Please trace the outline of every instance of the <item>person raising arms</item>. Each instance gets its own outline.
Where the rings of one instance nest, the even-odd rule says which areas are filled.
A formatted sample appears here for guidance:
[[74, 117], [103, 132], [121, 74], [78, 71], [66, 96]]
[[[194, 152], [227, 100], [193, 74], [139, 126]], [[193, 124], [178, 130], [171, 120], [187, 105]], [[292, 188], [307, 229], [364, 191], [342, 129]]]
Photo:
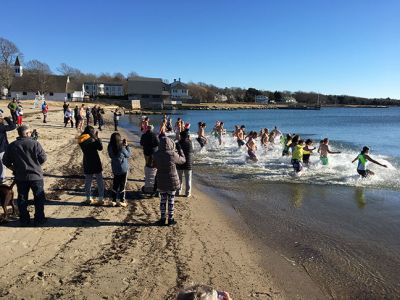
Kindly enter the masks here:
[[357, 169], [358, 174], [365, 178], [371, 175], [374, 175], [374, 171], [373, 173], [372, 171], [367, 169], [368, 160], [369, 161], [376, 164], [381, 166], [387, 168], [387, 165], [382, 164], [377, 161], [373, 159], [369, 156], [369, 151], [370, 149], [366, 146], [364, 146], [361, 152], [352, 162], [353, 163], [357, 160], [358, 160], [358, 164]]

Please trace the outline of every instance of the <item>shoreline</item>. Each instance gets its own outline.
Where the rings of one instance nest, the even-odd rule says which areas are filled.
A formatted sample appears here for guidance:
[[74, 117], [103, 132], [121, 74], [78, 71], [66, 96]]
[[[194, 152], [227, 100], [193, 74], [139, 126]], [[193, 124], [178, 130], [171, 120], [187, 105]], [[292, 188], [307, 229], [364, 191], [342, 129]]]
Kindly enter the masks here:
[[[281, 288], [274, 280], [274, 276], [260, 264], [263, 252], [250, 244], [248, 231], [234, 209], [226, 215], [226, 207], [222, 207], [208, 195], [200, 192], [195, 183], [193, 198], [176, 198], [176, 226], [166, 227], [154, 226], [159, 216], [159, 198], [142, 198], [139, 191], [143, 183], [143, 160], [141, 150], [134, 146], [127, 188], [128, 208], [86, 206], [81, 203], [84, 199], [83, 181], [81, 172], [82, 154], [76, 142], [76, 129], [64, 128], [61, 111], [53, 111], [56, 105], [51, 102], [47, 124], [42, 124], [40, 110], [28, 116], [24, 120], [39, 131], [39, 140], [49, 157], [43, 168], [47, 199], [45, 211], [49, 221], [42, 227], [20, 228], [16, 219], [0, 226], [3, 253], [0, 262], [2, 273], [0, 277], [0, 296], [10, 299], [29, 298], [43, 299], [51, 297], [64, 299], [80, 298], [159, 299], [173, 299], [178, 289], [193, 282], [213, 285], [217, 289], [228, 291], [234, 299], [264, 298], [285, 299], [295, 294], [305, 299], [310, 291], [301, 291], [297, 282], [292, 285], [294, 293]], [[110, 189], [112, 176], [108, 157], [105, 150], [101, 151], [106, 189]], [[110, 114], [106, 118], [105, 130], [100, 133], [105, 149], [111, 132]], [[298, 274], [305, 284], [311, 281], [305, 274]], [[16, 135], [15, 130], [7, 136], [13, 141]], [[129, 138], [129, 143], [135, 143], [135, 139]], [[321, 295], [317, 288], [314, 295]]]

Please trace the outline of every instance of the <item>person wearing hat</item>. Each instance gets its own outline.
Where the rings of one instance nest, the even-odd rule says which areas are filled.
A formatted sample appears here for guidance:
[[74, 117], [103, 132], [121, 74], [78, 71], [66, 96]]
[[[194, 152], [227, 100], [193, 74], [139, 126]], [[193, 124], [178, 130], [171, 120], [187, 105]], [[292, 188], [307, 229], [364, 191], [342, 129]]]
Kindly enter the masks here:
[[20, 220], [22, 226], [28, 226], [30, 223], [30, 216], [27, 209], [28, 205], [28, 198], [29, 190], [32, 190], [34, 197], [35, 212], [34, 219], [34, 226], [41, 225], [46, 222], [44, 211], [45, 194], [44, 189], [43, 172], [41, 166], [46, 160], [47, 158], [46, 154], [39, 142], [31, 138], [31, 128], [27, 125], [23, 125], [17, 128], [18, 134], [18, 138], [7, 147], [2, 160], [4, 165], [14, 172], [18, 193], [17, 202]]
[[159, 145], [159, 139], [153, 130], [154, 130], [154, 126], [152, 125], [148, 125], [147, 128], [146, 132], [142, 134], [140, 141], [140, 144], [143, 148], [143, 152], [145, 160], [145, 166], [148, 167], [153, 168], [153, 154], [156, 152]]
[[11, 131], [15, 129], [17, 125], [13, 122], [11, 118], [7, 117], [3, 117], [2, 110], [0, 113], [0, 183], [1, 183], [5, 180], [6, 174], [6, 168], [2, 162], [2, 159], [7, 148], [9, 144], [8, 142], [7, 135], [7, 131]]

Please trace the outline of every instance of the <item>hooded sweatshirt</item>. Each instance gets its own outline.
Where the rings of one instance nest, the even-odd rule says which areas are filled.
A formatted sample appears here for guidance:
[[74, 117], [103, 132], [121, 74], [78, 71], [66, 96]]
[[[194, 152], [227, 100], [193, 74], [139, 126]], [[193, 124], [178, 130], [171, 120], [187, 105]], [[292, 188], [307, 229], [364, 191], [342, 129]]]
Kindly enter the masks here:
[[160, 191], [177, 191], [180, 187], [180, 183], [176, 168], [176, 164], [184, 164], [186, 160], [182, 150], [180, 148], [179, 153], [176, 150], [174, 141], [167, 137], [160, 138], [160, 144], [157, 152], [153, 156], [155, 168], [157, 168], [157, 186]]
[[103, 148], [101, 140], [92, 136], [88, 134], [83, 134], [78, 138], [78, 142], [83, 152], [83, 162], [84, 174], [96, 174], [102, 172], [102, 166], [98, 151], [102, 151]]

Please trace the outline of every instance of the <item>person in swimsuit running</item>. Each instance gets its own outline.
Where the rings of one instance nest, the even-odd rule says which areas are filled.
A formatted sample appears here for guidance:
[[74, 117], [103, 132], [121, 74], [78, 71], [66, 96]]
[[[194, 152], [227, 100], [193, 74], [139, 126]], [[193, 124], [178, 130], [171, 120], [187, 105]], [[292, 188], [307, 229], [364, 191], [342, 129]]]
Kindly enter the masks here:
[[313, 147], [312, 148], [313, 142], [311, 139], [307, 139], [305, 143], [305, 147], [303, 149], [303, 163], [307, 166], [309, 165], [309, 161], [311, 153], [317, 148]]
[[268, 128], [264, 128], [262, 131], [261, 138], [260, 143], [261, 141], [261, 146], [264, 147], [265, 150], [267, 150], [269, 141], [269, 133]]
[[207, 138], [205, 137], [205, 133], [206, 123], [202, 122], [199, 122], [198, 125], [198, 136], [196, 140], [199, 142], [201, 149], [207, 144]]
[[237, 143], [239, 148], [243, 146], [244, 144], [245, 146], [245, 126], [243, 125], [241, 125], [238, 131], [237, 136]]
[[328, 138], [324, 138], [324, 139], [320, 145], [319, 150], [320, 155], [320, 159], [323, 165], [328, 165], [329, 161], [328, 158], [328, 154], [339, 154], [342, 152], [338, 151], [331, 151], [329, 147], [329, 140]]
[[358, 174], [365, 178], [371, 175], [374, 175], [374, 171], [373, 173], [372, 171], [367, 169], [368, 160], [369, 161], [376, 164], [381, 166], [387, 168], [387, 165], [382, 164], [377, 161], [373, 159], [369, 156], [369, 151], [370, 149], [366, 146], [365, 145], [360, 153], [352, 162], [353, 163], [357, 160], [358, 160], [358, 164], [357, 169]]
[[246, 145], [248, 149], [248, 153], [250, 160], [251, 160], [257, 163], [258, 159], [255, 153], [257, 149], [256, 143], [255, 140], [257, 137], [257, 132], [251, 132], [248, 136], [249, 138], [246, 144]]

